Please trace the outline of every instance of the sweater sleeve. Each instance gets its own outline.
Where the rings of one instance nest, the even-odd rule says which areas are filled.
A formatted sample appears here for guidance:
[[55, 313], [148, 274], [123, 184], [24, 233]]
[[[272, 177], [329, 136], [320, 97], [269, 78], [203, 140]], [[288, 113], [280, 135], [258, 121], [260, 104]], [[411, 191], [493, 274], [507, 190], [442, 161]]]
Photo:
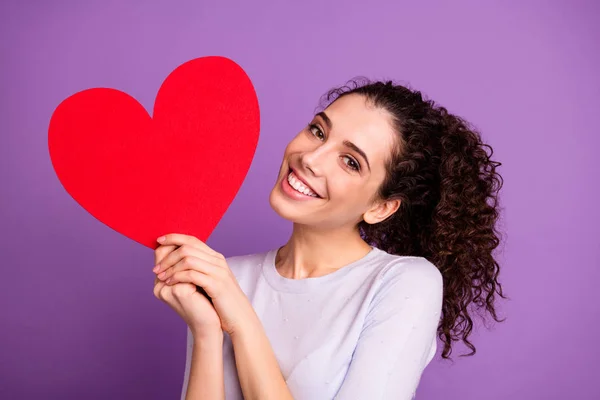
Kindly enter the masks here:
[[191, 363], [193, 346], [193, 336], [189, 327], [186, 325], [187, 329], [186, 344], [186, 357], [184, 375], [183, 386], [182, 384], [181, 400], [185, 400], [189, 379]]
[[435, 341], [442, 304], [443, 292], [442, 275], [434, 265], [424, 258], [414, 258], [419, 261], [405, 265], [392, 265], [382, 276], [382, 281], [371, 303], [345, 378], [335, 398], [339, 400], [366, 399], [381, 400], [385, 399], [410, 400], [414, 397], [422, 372], [430, 360], [430, 353], [435, 350]]

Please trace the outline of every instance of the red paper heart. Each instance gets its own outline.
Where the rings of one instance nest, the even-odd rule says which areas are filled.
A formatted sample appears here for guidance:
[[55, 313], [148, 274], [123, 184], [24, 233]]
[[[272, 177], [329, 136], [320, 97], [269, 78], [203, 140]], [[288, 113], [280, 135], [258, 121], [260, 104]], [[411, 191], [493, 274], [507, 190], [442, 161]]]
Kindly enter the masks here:
[[53, 167], [64, 188], [78, 203], [98, 220], [124, 235], [152, 249], [157, 248], [156, 238], [167, 233], [184, 233], [206, 241], [233, 200], [246, 176], [255, 152], [259, 135], [259, 108], [256, 94], [249, 78], [240, 66], [225, 57], [203, 57], [186, 62], [174, 70], [162, 84], [155, 99], [153, 118], [132, 96], [114, 89], [102, 88], [88, 89], [68, 97], [54, 111], [49, 124], [49, 149]]

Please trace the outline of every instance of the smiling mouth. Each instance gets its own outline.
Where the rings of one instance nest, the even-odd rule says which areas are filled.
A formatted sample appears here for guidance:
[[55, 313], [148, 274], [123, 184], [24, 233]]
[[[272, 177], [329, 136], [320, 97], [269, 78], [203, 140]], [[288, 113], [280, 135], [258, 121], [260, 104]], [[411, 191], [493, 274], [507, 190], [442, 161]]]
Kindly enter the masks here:
[[308, 187], [295, 175], [294, 171], [290, 167], [286, 178], [290, 186], [296, 191], [307, 196], [318, 198], [322, 198], [318, 194]]

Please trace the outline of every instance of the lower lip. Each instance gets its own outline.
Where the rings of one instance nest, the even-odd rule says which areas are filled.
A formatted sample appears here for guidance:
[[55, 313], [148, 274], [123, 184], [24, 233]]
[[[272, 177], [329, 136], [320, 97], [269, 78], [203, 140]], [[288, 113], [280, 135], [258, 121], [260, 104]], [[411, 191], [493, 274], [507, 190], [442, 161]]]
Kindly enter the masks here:
[[310, 200], [316, 200], [320, 197], [316, 197], [305, 195], [299, 192], [292, 188], [288, 181], [289, 172], [282, 180], [281, 186], [283, 193], [287, 195], [289, 197], [295, 200], [305, 201]]

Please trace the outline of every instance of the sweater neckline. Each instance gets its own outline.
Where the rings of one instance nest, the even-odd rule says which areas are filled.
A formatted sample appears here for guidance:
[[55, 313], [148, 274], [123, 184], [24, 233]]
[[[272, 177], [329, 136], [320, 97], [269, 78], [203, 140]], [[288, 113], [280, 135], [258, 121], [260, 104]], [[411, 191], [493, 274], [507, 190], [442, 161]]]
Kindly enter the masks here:
[[366, 255], [359, 259], [340, 268], [335, 271], [325, 275], [317, 277], [313, 277], [298, 279], [292, 279], [280, 275], [275, 266], [275, 260], [278, 252], [283, 246], [268, 251], [265, 257], [262, 267], [263, 274], [270, 285], [275, 289], [279, 291], [295, 293], [305, 293], [322, 286], [328, 284], [338, 281], [352, 270], [359, 267], [382, 251], [376, 247], [372, 246], [371, 250]]

